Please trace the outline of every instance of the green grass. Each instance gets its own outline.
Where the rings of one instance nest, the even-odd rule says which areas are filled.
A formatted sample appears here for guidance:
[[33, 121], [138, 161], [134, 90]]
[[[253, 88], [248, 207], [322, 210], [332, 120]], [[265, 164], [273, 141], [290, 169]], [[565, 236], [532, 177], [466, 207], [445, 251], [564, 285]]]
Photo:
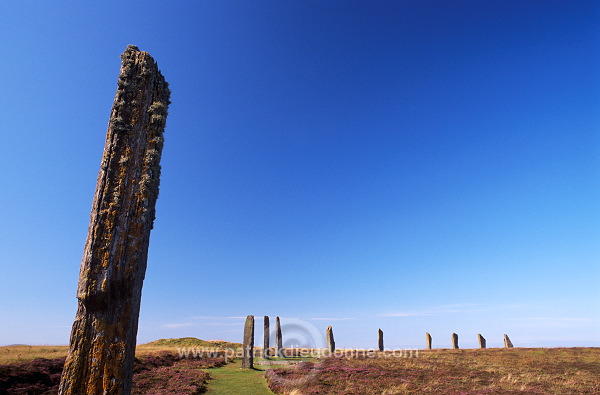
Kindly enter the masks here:
[[228, 394], [261, 395], [274, 395], [268, 388], [264, 374], [265, 372], [264, 367], [258, 366], [253, 370], [241, 368], [241, 360], [237, 360], [223, 367], [204, 370], [212, 376], [209, 381], [207, 394], [224, 395]]

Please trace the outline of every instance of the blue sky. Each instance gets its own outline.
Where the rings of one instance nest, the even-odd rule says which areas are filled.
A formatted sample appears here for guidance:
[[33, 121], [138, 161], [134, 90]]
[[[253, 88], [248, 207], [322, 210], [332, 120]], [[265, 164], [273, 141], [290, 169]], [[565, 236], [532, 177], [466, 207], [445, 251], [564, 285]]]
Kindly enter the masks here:
[[502, 334], [507, 332], [516, 346], [600, 345], [600, 30], [600, 8], [595, 1], [139, 1], [74, 2], [11, 1], [0, 4], [3, 92], [0, 98], [0, 186], [0, 301], [0, 344], [66, 344], [76, 309], [75, 291], [93, 194], [123, 49], [130, 43], [153, 55], [172, 89], [172, 101], [166, 129], [161, 186], [143, 293], [138, 342], [184, 336], [239, 341], [246, 314], [277, 316], [319, 333], [332, 324], [339, 347], [375, 347], [377, 329], [382, 327], [389, 347], [423, 347], [425, 331], [432, 333], [434, 346], [449, 347], [451, 332], [457, 332], [464, 347], [475, 346], [477, 333], [483, 333], [490, 346], [501, 346]]

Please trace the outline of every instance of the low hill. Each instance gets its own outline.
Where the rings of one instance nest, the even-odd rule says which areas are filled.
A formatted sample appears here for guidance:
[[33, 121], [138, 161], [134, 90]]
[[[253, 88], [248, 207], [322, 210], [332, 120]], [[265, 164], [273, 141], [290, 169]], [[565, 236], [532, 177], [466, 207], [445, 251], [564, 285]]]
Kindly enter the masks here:
[[179, 338], [161, 339], [140, 345], [144, 347], [189, 347], [212, 348], [240, 348], [242, 345], [239, 343], [233, 343], [221, 340], [213, 340], [207, 341], [192, 337], [185, 337], [183, 338]]

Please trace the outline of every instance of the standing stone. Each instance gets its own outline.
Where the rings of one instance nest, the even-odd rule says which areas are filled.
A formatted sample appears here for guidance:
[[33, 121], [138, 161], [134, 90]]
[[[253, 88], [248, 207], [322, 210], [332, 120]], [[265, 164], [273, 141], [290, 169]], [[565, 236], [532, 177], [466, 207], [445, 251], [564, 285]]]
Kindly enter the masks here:
[[335, 351], [335, 344], [332, 327], [328, 326], [326, 330], [326, 334], [327, 348], [330, 353], [334, 353]]
[[282, 334], [280, 322], [280, 318], [276, 315], [276, 325], [275, 338], [276, 356], [281, 358], [282, 356], [283, 358], [283, 347]]
[[433, 349], [432, 348], [432, 339], [431, 335], [427, 332], [426, 333], [426, 348], [429, 350]]
[[458, 335], [455, 333], [453, 333], [452, 336], [452, 348], [455, 349], [459, 349], [458, 340]]
[[378, 348], [380, 352], [383, 352], [384, 350], [383, 333], [383, 332], [380, 328], [378, 331]]
[[507, 348], [513, 348], [513, 345], [507, 334], [504, 334], [504, 347]]
[[481, 349], [485, 349], [486, 347], [486, 339], [480, 334], [478, 334], [478, 337], [479, 345]]
[[263, 358], [268, 359], [269, 357], [270, 336], [269, 332], [270, 328], [269, 329], [270, 324], [268, 316], [264, 316], [264, 320], [263, 333], [264, 333], [263, 340], [264, 340], [263, 345]]
[[243, 346], [242, 367], [244, 368], [253, 369], [254, 344], [254, 315], [248, 315], [246, 319], [244, 327]]
[[145, 276], [150, 235], [155, 217], [155, 204], [159, 193], [160, 163], [163, 146], [163, 137], [170, 96], [168, 85], [151, 56], [130, 44], [121, 56], [122, 61], [115, 98], [111, 112], [104, 151], [91, 210], [90, 223], [81, 264], [77, 292], [78, 306], [70, 338], [70, 346], [59, 386], [59, 394], [127, 394], [131, 393], [133, 365], [143, 281]]

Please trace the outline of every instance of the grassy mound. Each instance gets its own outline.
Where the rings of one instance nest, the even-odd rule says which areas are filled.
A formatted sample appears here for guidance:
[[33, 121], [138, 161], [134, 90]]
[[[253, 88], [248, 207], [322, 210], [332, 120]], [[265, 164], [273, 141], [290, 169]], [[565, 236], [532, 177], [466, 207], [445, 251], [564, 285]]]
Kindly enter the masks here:
[[199, 339], [192, 337], [186, 337], [180, 338], [161, 339], [144, 344], [140, 346], [155, 347], [188, 347], [211, 348], [240, 348], [242, 345], [239, 343], [233, 343], [225, 341], [219, 340], [213, 340], [207, 341]]

